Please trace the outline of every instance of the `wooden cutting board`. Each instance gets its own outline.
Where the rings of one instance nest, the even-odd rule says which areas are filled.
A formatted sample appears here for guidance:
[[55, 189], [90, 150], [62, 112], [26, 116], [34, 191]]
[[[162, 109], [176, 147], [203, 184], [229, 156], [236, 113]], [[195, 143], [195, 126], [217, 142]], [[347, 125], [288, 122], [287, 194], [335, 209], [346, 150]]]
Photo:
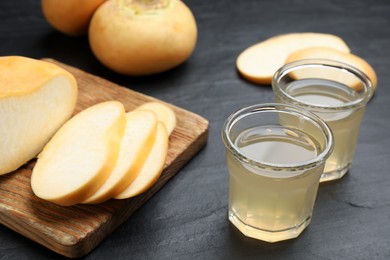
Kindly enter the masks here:
[[[145, 203], [206, 144], [208, 136], [208, 121], [198, 115], [177, 107], [170, 105], [175, 111], [177, 118], [177, 126], [170, 137], [167, 161], [161, 177], [148, 191], [134, 198], [126, 200], [111, 200], [101, 204], [93, 205], [77, 205], [70, 207], [59, 206], [40, 199], [33, 194], [30, 185], [30, 179], [35, 160], [31, 161], [14, 172], [0, 177], [0, 223], [52, 250], [67, 257], [77, 257], [85, 255], [95, 248], [99, 243], [111, 234], [113, 230], [121, 224], [141, 206]], [[69, 71], [76, 77], [79, 87], [78, 101], [75, 112], [76, 113], [94, 104], [109, 100], [118, 100], [124, 104], [127, 112], [148, 101], [159, 101], [156, 99], [117, 85], [111, 82], [51, 59], [46, 60], [57, 64]]]

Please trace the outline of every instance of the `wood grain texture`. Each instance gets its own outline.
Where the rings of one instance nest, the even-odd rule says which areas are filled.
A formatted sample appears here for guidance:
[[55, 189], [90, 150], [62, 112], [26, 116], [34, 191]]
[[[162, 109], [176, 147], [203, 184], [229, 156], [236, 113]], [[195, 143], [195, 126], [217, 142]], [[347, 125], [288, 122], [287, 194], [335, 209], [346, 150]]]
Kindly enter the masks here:
[[[40, 1], [12, 0], [0, 0], [0, 55], [21, 55], [38, 58], [51, 57], [132, 89], [163, 100], [201, 115], [210, 121], [208, 144], [173, 178], [151, 199], [118, 228], [94, 250], [83, 259], [92, 260], [121, 259], [195, 260], [202, 259], [221, 259], [225, 260], [250, 259], [326, 260], [333, 259], [390, 259], [390, 148], [389, 121], [390, 101], [390, 15], [390, 0], [349, 0], [345, 1], [325, 0], [216, 0], [212, 1], [192, 0], [184, 1], [191, 9], [196, 19], [199, 31], [197, 45], [194, 53], [186, 63], [166, 73], [144, 77], [127, 77], [116, 74], [101, 65], [90, 50], [87, 37], [68, 37], [53, 30], [41, 14]], [[221, 135], [223, 123], [230, 113], [239, 108], [258, 103], [274, 102], [274, 97], [271, 85], [259, 86], [246, 81], [237, 73], [235, 62], [240, 52], [252, 45], [275, 35], [294, 32], [316, 32], [337, 34], [346, 41], [353, 53], [367, 60], [376, 70], [378, 77], [378, 87], [374, 97], [368, 105], [361, 127], [356, 152], [351, 171], [341, 180], [320, 185], [311, 224], [297, 239], [271, 244], [244, 237], [229, 221], [227, 216], [229, 184], [225, 155]], [[31, 259], [50, 260], [60, 258], [57, 254], [24, 237], [0, 224], [0, 258], [10, 260]]]
[[[125, 221], [131, 214], [141, 206], [173, 176], [205, 145], [208, 135], [208, 121], [198, 115], [177, 107], [167, 104], [173, 108], [177, 117], [177, 125], [170, 137], [167, 161], [163, 172], [159, 180], [146, 192], [134, 198], [125, 200], [110, 200], [104, 203], [95, 205], [77, 205], [70, 207], [63, 207], [40, 199], [33, 194], [30, 184], [31, 172], [35, 163], [34, 159], [15, 172], [0, 177], [0, 223], [60, 254], [70, 257], [77, 257], [87, 254], [112, 232], [115, 228]], [[119, 86], [106, 80], [53, 60], [46, 59], [63, 67], [76, 77], [79, 87], [78, 101], [75, 111], [75, 114], [90, 106], [108, 100], [118, 100], [124, 104], [127, 112], [146, 102], [159, 100]]]

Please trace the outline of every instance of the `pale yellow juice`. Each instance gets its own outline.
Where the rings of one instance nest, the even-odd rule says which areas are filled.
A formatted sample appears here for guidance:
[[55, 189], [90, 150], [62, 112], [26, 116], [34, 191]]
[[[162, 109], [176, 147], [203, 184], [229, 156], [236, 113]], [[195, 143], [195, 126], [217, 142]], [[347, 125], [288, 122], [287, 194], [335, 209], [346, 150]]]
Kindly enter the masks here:
[[[297, 237], [310, 222], [319, 183], [319, 179], [323, 169], [323, 165], [306, 170], [298, 169], [293, 169], [281, 171], [256, 167], [238, 160], [231, 153], [227, 153], [227, 163], [230, 175], [229, 219], [241, 232], [248, 236], [271, 242]], [[247, 129], [239, 134], [234, 140], [235, 146], [249, 159], [269, 164], [286, 165], [303, 163], [315, 158], [320, 152], [320, 147], [312, 137], [298, 130], [279, 126], [268, 125]]]
[[[321, 182], [340, 178], [347, 172], [351, 165], [354, 155], [359, 132], [360, 125], [364, 115], [365, 106], [359, 108], [347, 110], [321, 111], [311, 110], [315, 113], [327, 123], [333, 132], [334, 138], [334, 148], [332, 153], [327, 160]], [[325, 80], [306, 80], [293, 81], [287, 89], [287, 92], [295, 99], [305, 104], [322, 105], [329, 107], [337, 107], [346, 103], [356, 100], [357, 93], [351, 88], [345, 85], [333, 81]]]

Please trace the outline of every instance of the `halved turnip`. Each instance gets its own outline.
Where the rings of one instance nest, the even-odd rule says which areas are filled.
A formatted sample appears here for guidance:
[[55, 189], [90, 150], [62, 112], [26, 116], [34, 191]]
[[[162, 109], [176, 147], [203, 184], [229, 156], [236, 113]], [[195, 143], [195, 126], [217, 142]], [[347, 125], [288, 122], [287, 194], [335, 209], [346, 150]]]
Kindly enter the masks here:
[[61, 126], [71, 116], [76, 104], [78, 90], [75, 78], [69, 73], [58, 66], [48, 62], [17, 56], [9, 56], [0, 58], [0, 137], [0, 175], [14, 171], [28, 161], [36, 156], [43, 148], [48, 141]]

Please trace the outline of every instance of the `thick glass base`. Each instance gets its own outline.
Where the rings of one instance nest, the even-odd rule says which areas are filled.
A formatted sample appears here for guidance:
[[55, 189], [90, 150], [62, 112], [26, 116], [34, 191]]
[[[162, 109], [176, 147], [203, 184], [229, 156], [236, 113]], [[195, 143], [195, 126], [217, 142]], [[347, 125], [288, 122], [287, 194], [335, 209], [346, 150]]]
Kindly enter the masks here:
[[272, 231], [260, 229], [246, 224], [239, 219], [237, 215], [235, 215], [233, 211], [229, 211], [229, 218], [230, 222], [240, 230], [245, 236], [257, 239], [268, 242], [276, 242], [290, 239], [298, 237], [302, 232], [309, 224], [311, 220], [311, 215], [302, 223], [289, 229], [282, 230], [276, 231]]
[[350, 163], [345, 166], [345, 167], [337, 169], [338, 170], [328, 171], [330, 172], [325, 172], [321, 175], [320, 182], [325, 182], [340, 179], [346, 174], [351, 166], [351, 163]]

